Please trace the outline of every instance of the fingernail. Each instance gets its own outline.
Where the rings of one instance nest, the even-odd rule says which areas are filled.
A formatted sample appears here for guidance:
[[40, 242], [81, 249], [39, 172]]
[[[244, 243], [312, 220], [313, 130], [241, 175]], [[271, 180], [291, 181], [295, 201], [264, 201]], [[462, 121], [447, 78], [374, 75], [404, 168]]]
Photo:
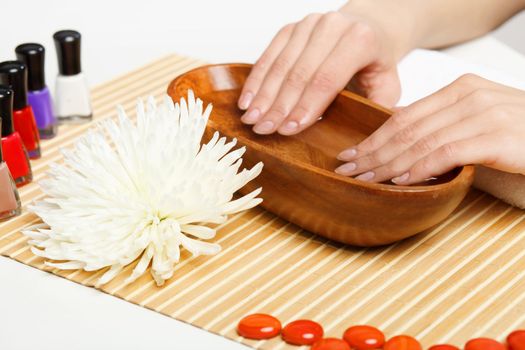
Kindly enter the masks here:
[[256, 108], [247, 112], [241, 117], [241, 121], [244, 123], [251, 124], [253, 124], [257, 122], [261, 114], [259, 110], [259, 109]]
[[291, 133], [295, 132], [298, 128], [299, 125], [298, 122], [294, 121], [289, 121], [283, 125], [280, 129], [279, 131], [283, 132], [284, 133]]
[[391, 180], [393, 183], [398, 184], [406, 182], [409, 178], [409, 172], [406, 172], [400, 176], [396, 177]]
[[357, 155], [357, 151], [355, 148], [351, 148], [346, 150], [345, 150], [338, 155], [337, 158], [337, 159], [345, 161], [349, 160], [353, 158]]
[[253, 98], [253, 94], [251, 92], [247, 92], [242, 94], [239, 100], [239, 102], [238, 104], [240, 109], [245, 110], [249, 107], [251, 103]]
[[369, 181], [373, 179], [375, 175], [376, 174], [372, 171], [371, 171], [364, 173], [356, 177], [357, 180], [365, 181]]
[[271, 121], [265, 121], [260, 124], [255, 125], [253, 131], [259, 134], [267, 134], [273, 131], [274, 125], [275, 124]]
[[347, 163], [342, 165], [335, 169], [335, 172], [339, 174], [344, 175], [346, 176], [351, 174], [357, 167], [356, 163], [350, 162], [352, 163]]

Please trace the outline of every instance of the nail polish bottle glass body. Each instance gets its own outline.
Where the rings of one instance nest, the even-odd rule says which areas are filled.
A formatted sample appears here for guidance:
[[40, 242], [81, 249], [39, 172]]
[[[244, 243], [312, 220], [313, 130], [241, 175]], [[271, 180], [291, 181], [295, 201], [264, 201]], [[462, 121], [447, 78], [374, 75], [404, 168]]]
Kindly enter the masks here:
[[45, 139], [53, 138], [57, 133], [57, 121], [54, 113], [52, 101], [50, 92], [47, 86], [42, 90], [32, 91], [28, 91], [28, 102], [31, 106], [35, 115], [35, 118], [40, 138]]
[[37, 128], [33, 111], [32, 107], [28, 105], [23, 108], [18, 110], [13, 111], [13, 120], [15, 129], [19, 134], [23, 141], [28, 154], [30, 159], [35, 159], [40, 158], [41, 154], [39, 133]]
[[4, 160], [8, 167], [15, 182], [18, 187], [22, 186], [32, 181], [32, 172], [27, 152], [18, 133], [14, 132], [13, 134], [2, 138], [2, 147], [4, 155]]
[[18, 215], [21, 213], [21, 205], [19, 196], [15, 184], [13, 180], [10, 172], [5, 162], [0, 162], [0, 220], [4, 220]]
[[56, 82], [56, 111], [59, 122], [84, 122], [92, 120], [92, 115], [89, 90], [85, 76], [82, 72], [75, 75], [58, 75]]

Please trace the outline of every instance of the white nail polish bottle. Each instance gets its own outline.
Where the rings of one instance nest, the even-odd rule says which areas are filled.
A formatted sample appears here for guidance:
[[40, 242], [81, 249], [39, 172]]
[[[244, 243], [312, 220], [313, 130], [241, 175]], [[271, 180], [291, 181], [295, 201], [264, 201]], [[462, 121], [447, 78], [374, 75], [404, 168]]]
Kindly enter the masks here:
[[85, 76], [81, 70], [81, 57], [80, 52], [81, 36], [79, 32], [72, 30], [62, 30], [54, 34], [54, 39], [58, 57], [59, 67], [59, 72], [56, 82], [55, 105], [55, 111], [59, 122], [83, 122], [91, 120], [92, 114], [89, 90]]

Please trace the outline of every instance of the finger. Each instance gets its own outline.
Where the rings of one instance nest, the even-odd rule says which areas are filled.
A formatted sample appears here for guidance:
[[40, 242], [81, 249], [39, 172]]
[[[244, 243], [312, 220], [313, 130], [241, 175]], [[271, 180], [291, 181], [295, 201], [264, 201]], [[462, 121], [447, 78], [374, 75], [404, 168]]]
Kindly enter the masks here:
[[261, 56], [253, 66], [244, 84], [238, 103], [238, 107], [243, 110], [246, 110], [252, 102], [253, 98], [257, 93], [265, 77], [274, 61], [284, 48], [288, 42], [292, 34], [295, 24], [289, 24], [281, 29], [273, 39]]
[[459, 166], [471, 164], [490, 164], [494, 162], [497, 157], [499, 144], [498, 143], [498, 136], [493, 134], [490, 135], [486, 134], [474, 138], [462, 140], [446, 144], [418, 161], [411, 167], [409, 171], [392, 180], [399, 185], [407, 185], [422, 182], [428, 179], [445, 173]]
[[311, 33], [314, 27], [321, 15], [317, 14], [313, 14], [308, 16], [302, 21], [295, 25], [293, 32], [288, 42], [271, 66], [247, 111], [241, 119], [245, 124], [255, 124], [267, 111], [274, 101], [281, 85], [290, 70], [304, 49], [307, 43]]
[[[308, 82], [315, 72], [315, 71], [331, 52], [344, 32], [348, 27], [348, 20], [341, 14], [337, 12], [333, 12], [324, 15], [317, 23], [304, 50], [284, 80], [281, 86], [276, 99], [265, 115], [257, 123], [254, 128], [255, 132], [263, 134], [273, 133], [281, 124], [298, 101], [302, 94]], [[283, 126], [283, 130], [293, 132], [297, 126], [292, 123]]]
[[[500, 95], [496, 92], [490, 91], [482, 94], [474, 93], [461, 99], [456, 103], [425, 117], [417, 120], [392, 136], [387, 142], [375, 150], [348, 163], [337, 172], [347, 176], [352, 176], [366, 172], [372, 169], [380, 167], [391, 162], [416, 144], [415, 148], [420, 151], [430, 151], [429, 147], [436, 143], [432, 134], [448, 126], [453, 126], [462, 120], [470, 117], [486, 110], [485, 104], [479, 101], [481, 95]], [[476, 125], [474, 128], [464, 131], [467, 133], [478, 128]]]
[[408, 171], [417, 162], [443, 146], [449, 144], [463, 140], [470, 139], [489, 133], [493, 127], [493, 119], [494, 115], [489, 111], [481, 115], [468, 118], [462, 120], [456, 124], [444, 128], [423, 138], [417, 142], [405, 152], [390, 162], [375, 169], [371, 170], [374, 174], [372, 181], [376, 182], [380, 182], [392, 179], [401, 175]]
[[372, 43], [374, 39], [370, 36], [376, 35], [359, 23], [354, 23], [342, 37], [331, 53], [313, 75], [306, 87], [299, 101], [294, 107], [290, 114], [288, 121], [297, 123], [298, 126], [294, 133], [300, 132], [315, 122], [322, 114], [340, 91], [345, 87], [352, 76], [370, 62], [376, 50]]
[[346, 150], [338, 155], [338, 159], [345, 161], [349, 161], [366, 155], [376, 150], [385, 144], [389, 139], [409, 125], [426, 116], [433, 114], [446, 107], [456, 103], [460, 98], [470, 93], [484, 83], [482, 78], [470, 74], [462, 77], [433, 94], [413, 103], [399, 111], [395, 112], [382, 126], [355, 147]]

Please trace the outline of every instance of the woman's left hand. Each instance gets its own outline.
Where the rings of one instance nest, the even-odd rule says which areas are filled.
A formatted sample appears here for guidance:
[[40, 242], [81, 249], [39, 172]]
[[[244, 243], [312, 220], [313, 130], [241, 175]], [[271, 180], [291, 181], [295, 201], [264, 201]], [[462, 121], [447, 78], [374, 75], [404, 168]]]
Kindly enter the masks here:
[[377, 130], [361, 143], [340, 153], [338, 159], [347, 162], [336, 169], [337, 173], [370, 182], [381, 182], [389, 180], [400, 185], [414, 184], [444, 173], [456, 167], [468, 164], [478, 164], [508, 172], [525, 174], [525, 91], [518, 90], [489, 81], [475, 75], [468, 74], [461, 77], [445, 88], [407, 107], [397, 111]]

